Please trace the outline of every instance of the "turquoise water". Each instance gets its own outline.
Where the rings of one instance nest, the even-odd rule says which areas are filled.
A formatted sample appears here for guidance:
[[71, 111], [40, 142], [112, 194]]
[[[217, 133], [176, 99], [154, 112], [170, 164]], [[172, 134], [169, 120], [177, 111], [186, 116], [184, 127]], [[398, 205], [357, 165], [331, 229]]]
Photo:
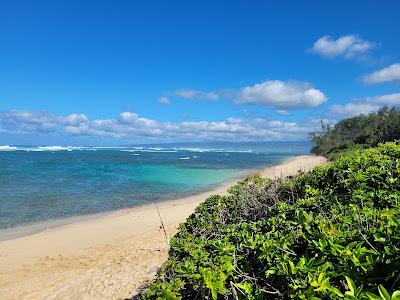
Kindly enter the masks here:
[[47, 221], [120, 209], [151, 202], [155, 196], [158, 201], [174, 198], [201, 191], [223, 182], [244, 174], [252, 169], [281, 162], [291, 157], [308, 153], [311, 146], [308, 142], [268, 142], [264, 143], [212, 143], [145, 145], [138, 146], [108, 147], [8, 146], [0, 146], [0, 229], [8, 228]]

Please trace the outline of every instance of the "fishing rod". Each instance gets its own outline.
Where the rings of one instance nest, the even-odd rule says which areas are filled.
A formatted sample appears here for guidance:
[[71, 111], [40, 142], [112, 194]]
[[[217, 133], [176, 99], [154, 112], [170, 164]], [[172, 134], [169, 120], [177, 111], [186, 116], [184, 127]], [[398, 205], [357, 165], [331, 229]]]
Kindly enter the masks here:
[[[161, 227], [162, 231], [163, 230], [165, 238], [168, 248], [170, 246], [168, 237], [164, 223], [160, 212], [159, 207], [157, 203], [157, 199], [150, 184], [146, 184], [151, 194], [152, 199], [157, 211], [159, 219], [160, 219]], [[137, 159], [139, 163], [140, 168], [142, 169], [143, 173], [146, 172], [143, 166], [142, 161], [140, 157], [137, 157]]]

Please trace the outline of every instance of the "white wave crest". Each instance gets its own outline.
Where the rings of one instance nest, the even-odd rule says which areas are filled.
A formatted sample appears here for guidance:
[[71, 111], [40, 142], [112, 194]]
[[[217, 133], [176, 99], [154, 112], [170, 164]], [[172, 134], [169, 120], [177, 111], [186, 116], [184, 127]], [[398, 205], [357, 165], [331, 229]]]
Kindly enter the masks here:
[[15, 146], [3, 145], [5, 146], [0, 146], [0, 151], [23, 151], [34, 152], [55, 151], [64, 151], [85, 150], [96, 150], [89, 147], [68, 146], [25, 146], [27, 147], [21, 146]]
[[63, 147], [65, 146], [40, 146], [36, 148], [32, 148], [32, 151], [67, 151], [80, 150], [84, 149], [83, 147], [69, 146]]
[[17, 147], [13, 146], [5, 145], [1, 146], [3, 145], [0, 145], [0, 151], [13, 151], [17, 150]]

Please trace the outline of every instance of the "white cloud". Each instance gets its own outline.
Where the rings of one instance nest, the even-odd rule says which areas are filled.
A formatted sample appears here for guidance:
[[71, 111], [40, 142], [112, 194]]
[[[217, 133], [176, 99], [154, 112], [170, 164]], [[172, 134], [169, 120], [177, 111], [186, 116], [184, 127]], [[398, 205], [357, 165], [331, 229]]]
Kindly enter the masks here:
[[87, 116], [83, 114], [73, 114], [65, 116], [58, 116], [45, 111], [34, 112], [30, 111], [20, 110], [9, 110], [11, 111], [1, 112], [0, 115], [0, 123], [4, 129], [8, 130], [12, 130], [14, 129], [23, 131], [50, 132], [55, 130], [62, 126], [77, 125], [83, 122], [87, 121]]
[[400, 63], [395, 63], [397, 64], [393, 64], [388, 67], [372, 73], [364, 76], [363, 79], [364, 83], [369, 84], [373, 84], [387, 82], [400, 81]]
[[163, 97], [159, 97], [158, 100], [159, 103], [165, 105], [170, 105], [171, 103], [170, 99], [168, 97], [162, 96]]
[[179, 97], [182, 98], [190, 100], [210, 100], [215, 101], [219, 99], [220, 97], [218, 93], [216, 92], [208, 92], [197, 90], [192, 89], [188, 89], [184, 88], [186, 89], [179, 89], [173, 92], [174, 95]]
[[250, 119], [234, 118], [229, 118], [223, 121], [194, 121], [172, 122], [163, 122], [141, 117], [135, 112], [123, 112], [118, 117], [109, 119], [97, 119], [91, 120], [82, 114], [74, 114], [66, 116], [55, 115], [45, 111], [34, 112], [28, 111], [5, 111], [0, 113], [0, 130], [4, 130], [9, 133], [52, 134], [60, 136], [107, 137], [127, 141], [137, 140], [168, 141], [234, 140], [294, 140], [305, 139], [310, 128], [307, 122], [286, 122], [275, 120], [268, 120], [261, 118]]
[[370, 50], [376, 47], [376, 43], [363, 39], [356, 35], [347, 35], [337, 38], [336, 40], [330, 36], [324, 36], [318, 39], [314, 44], [312, 48], [307, 51], [315, 53], [327, 58], [332, 58], [341, 56], [347, 59], [352, 58], [359, 58], [366, 54]]
[[66, 124], [78, 124], [82, 122], [84, 122], [88, 120], [87, 116], [83, 114], [72, 114], [65, 117], [60, 117], [60, 120]]
[[350, 102], [344, 105], [334, 105], [330, 107], [329, 112], [343, 116], [352, 116], [362, 114], [367, 114], [371, 112], [377, 111], [380, 107], [380, 106], [373, 103], [368, 103], [360, 101], [353, 101], [355, 102]]
[[276, 112], [281, 115], [285, 116], [290, 115], [290, 112], [289, 111], [280, 109], [281, 110], [277, 110]]
[[344, 105], [334, 105], [330, 107], [329, 112], [335, 114], [348, 117], [348, 116], [352, 116], [362, 114], [367, 114], [378, 110], [384, 106], [400, 106], [400, 93], [391, 94], [369, 97], [359, 99], [355, 99]]
[[155, 127], [158, 125], [156, 121], [149, 119], [139, 117], [137, 113], [131, 112], [122, 112], [119, 117], [119, 121], [122, 123], [126, 123], [128, 124], [142, 126]]
[[231, 100], [238, 104], [244, 104], [249, 103], [265, 105], [270, 108], [276, 109], [278, 114], [285, 115], [291, 114], [286, 110], [293, 109], [301, 109], [317, 107], [327, 101], [328, 97], [320, 90], [313, 88], [311, 83], [300, 81], [292, 81], [270, 80], [248, 86], [243, 87], [239, 89], [220, 89], [216, 91], [209, 92], [192, 89], [178, 89], [171, 94], [189, 100], [218, 100], [222, 98]]
[[294, 109], [299, 109], [317, 107], [327, 101], [328, 97], [321, 91], [312, 87], [310, 83], [298, 81], [290, 81], [286, 82], [279, 80], [270, 80], [264, 82], [242, 88], [235, 99], [237, 103], [253, 103], [262, 104], [268, 107], [275, 108], [279, 110]]

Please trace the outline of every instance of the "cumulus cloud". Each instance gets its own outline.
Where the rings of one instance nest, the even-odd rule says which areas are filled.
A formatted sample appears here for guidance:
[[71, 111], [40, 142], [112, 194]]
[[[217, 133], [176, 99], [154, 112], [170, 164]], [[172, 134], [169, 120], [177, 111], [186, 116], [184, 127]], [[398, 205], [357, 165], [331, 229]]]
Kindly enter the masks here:
[[171, 103], [170, 99], [168, 97], [162, 96], [163, 97], [159, 97], [158, 100], [159, 103], [165, 105], [170, 105]]
[[330, 107], [329, 112], [335, 114], [348, 117], [348, 116], [352, 116], [362, 114], [367, 114], [378, 110], [384, 106], [400, 106], [400, 93], [391, 94], [376, 96], [353, 100], [346, 104], [342, 105], [334, 105]]
[[5, 130], [17, 130], [31, 132], [29, 131], [38, 132], [50, 132], [56, 130], [62, 126], [77, 125], [88, 120], [87, 116], [83, 114], [73, 114], [65, 116], [58, 116], [45, 111], [34, 112], [30, 111], [22, 110], [9, 110], [11, 111], [1, 112], [0, 115], [0, 121], [1, 127]]
[[363, 39], [356, 35], [346, 35], [335, 39], [330, 36], [324, 36], [320, 38], [316, 41], [311, 49], [308, 49], [309, 52], [315, 53], [327, 58], [343, 57], [347, 59], [354, 58], [359, 58], [366, 54], [367, 52], [376, 47], [376, 43]]
[[348, 116], [353, 116], [361, 114], [367, 114], [376, 111], [380, 108], [380, 106], [374, 103], [370, 103], [363, 101], [352, 101], [344, 105], [334, 105], [330, 107], [329, 112], [343, 116], [350, 117]]
[[380, 70], [364, 76], [363, 79], [364, 83], [369, 84], [373, 84], [387, 82], [400, 81], [400, 63], [396, 63], [389, 66]]
[[119, 115], [119, 120], [121, 123], [125, 123], [133, 125], [144, 126], [151, 127], [155, 127], [158, 125], [156, 121], [149, 119], [139, 117], [137, 113], [131, 112], [124, 112]]
[[34, 112], [30, 111], [14, 111], [0, 112], [0, 130], [5, 130], [10, 133], [33, 133], [50, 134], [55, 133], [59, 135], [91, 137], [104, 137], [118, 139], [126, 141], [139, 139], [146, 140], [164, 140], [176, 141], [191, 140], [195, 141], [208, 140], [266, 140], [270, 139], [279, 140], [292, 140], [305, 139], [310, 129], [310, 124], [306, 122], [288, 122], [258, 118], [253, 119], [231, 118], [221, 121], [198, 121], [162, 122], [142, 117], [134, 112], [124, 112], [115, 118], [90, 120], [84, 114], [74, 114], [66, 116], [55, 115], [45, 111]]
[[276, 109], [278, 114], [285, 115], [291, 114], [287, 110], [294, 109], [301, 109], [317, 107], [327, 101], [328, 97], [320, 90], [313, 87], [311, 83], [300, 81], [291, 81], [270, 80], [248, 86], [243, 87], [239, 89], [222, 89], [210, 92], [192, 89], [179, 89], [173, 92], [172, 94], [181, 98], [192, 100], [218, 100], [222, 98], [230, 100], [238, 104], [259, 104], [264, 105], [270, 108]]
[[69, 124], [78, 124], [84, 122], [88, 120], [87, 116], [83, 114], [72, 114], [65, 117], [59, 117], [61, 122], [68, 125]]
[[328, 97], [321, 91], [312, 87], [310, 83], [298, 81], [292, 81], [271, 80], [242, 88], [236, 97], [235, 101], [238, 103], [255, 103], [264, 105], [268, 107], [275, 108], [279, 110], [292, 109], [297, 109], [317, 107], [327, 101]]
[[173, 91], [173, 95], [189, 100], [210, 100], [215, 101], [219, 99], [220, 97], [218, 93], [216, 92], [208, 92], [197, 90], [183, 88], [185, 89], [180, 89]]

